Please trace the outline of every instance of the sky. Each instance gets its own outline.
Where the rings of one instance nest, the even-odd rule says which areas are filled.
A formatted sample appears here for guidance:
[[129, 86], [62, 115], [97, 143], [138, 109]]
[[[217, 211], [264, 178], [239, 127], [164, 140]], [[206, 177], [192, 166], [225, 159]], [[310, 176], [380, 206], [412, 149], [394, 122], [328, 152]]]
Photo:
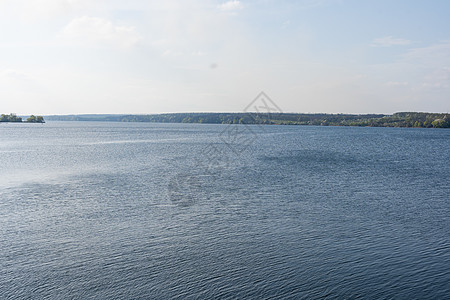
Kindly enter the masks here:
[[392, 113], [402, 111], [450, 112], [450, 1], [380, 0], [247, 0], [163, 0], [0, 0], [0, 113], [28, 114], [76, 114], [89, 113], [144, 114], [175, 112], [241, 112], [263, 90], [283, 112], [316, 113]]

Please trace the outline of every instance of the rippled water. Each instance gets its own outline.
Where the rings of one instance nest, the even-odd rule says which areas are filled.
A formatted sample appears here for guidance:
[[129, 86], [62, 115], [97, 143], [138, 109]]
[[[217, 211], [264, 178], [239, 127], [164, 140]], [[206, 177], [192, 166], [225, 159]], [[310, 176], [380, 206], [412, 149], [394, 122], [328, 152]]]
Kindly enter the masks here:
[[349, 298], [444, 299], [450, 295], [450, 221], [449, 182], [450, 130], [284, 126], [242, 126], [183, 124], [53, 122], [45, 124], [0, 124], [0, 251], [0, 299], [50, 298], [103, 299], [109, 298], [182, 299], [242, 298], [248, 299]]

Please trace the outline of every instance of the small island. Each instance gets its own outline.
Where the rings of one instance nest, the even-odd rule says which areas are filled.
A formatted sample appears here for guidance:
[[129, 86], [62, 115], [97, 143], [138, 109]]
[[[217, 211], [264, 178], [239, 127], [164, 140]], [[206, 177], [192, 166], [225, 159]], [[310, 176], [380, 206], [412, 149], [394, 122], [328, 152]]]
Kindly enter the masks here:
[[[22, 123], [24, 122], [22, 118], [23, 117], [18, 117], [16, 114], [12, 113], [8, 115], [4, 114], [1, 114], [0, 117], [0, 122], [7, 123], [5, 122], [16, 123]], [[25, 123], [45, 123], [44, 117], [40, 116], [31, 115], [30, 117], [26, 119]]]

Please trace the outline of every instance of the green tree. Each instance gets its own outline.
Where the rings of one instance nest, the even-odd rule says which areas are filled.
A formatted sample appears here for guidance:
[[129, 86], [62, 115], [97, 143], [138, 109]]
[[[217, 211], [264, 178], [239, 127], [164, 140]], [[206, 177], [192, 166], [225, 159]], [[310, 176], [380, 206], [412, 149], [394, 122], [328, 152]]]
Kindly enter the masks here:
[[442, 119], [437, 119], [435, 120], [431, 123], [434, 128], [444, 128], [448, 127], [448, 122], [446, 120]]
[[19, 117], [18, 118], [16, 114], [12, 113], [9, 116], [9, 122], [22, 122], [22, 118]]
[[9, 116], [4, 114], [1, 114], [0, 118], [0, 122], [9, 122]]
[[33, 115], [32, 115], [28, 118], [27, 118], [26, 122], [35, 123], [36, 121], [36, 117]]
[[26, 122], [31, 123], [45, 123], [44, 118], [41, 116], [36, 116], [32, 115], [28, 118], [27, 118]]

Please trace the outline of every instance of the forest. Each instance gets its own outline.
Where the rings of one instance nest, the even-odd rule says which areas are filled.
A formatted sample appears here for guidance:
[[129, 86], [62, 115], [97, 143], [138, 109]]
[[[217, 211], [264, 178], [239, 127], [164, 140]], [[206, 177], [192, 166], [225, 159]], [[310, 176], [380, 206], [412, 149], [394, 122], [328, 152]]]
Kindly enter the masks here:
[[327, 126], [350, 126], [373, 127], [405, 127], [428, 128], [450, 128], [450, 113], [403, 112], [399, 112], [392, 115], [374, 114], [327, 114], [321, 113], [313, 114], [291, 113], [172, 113], [166, 114], [134, 115], [77, 115], [55, 116], [47, 116], [47, 120], [70, 121], [99, 121], [122, 122], [147, 122], [170, 123], [197, 123], [220, 124], [254, 124], [277, 125], [304, 125]]

